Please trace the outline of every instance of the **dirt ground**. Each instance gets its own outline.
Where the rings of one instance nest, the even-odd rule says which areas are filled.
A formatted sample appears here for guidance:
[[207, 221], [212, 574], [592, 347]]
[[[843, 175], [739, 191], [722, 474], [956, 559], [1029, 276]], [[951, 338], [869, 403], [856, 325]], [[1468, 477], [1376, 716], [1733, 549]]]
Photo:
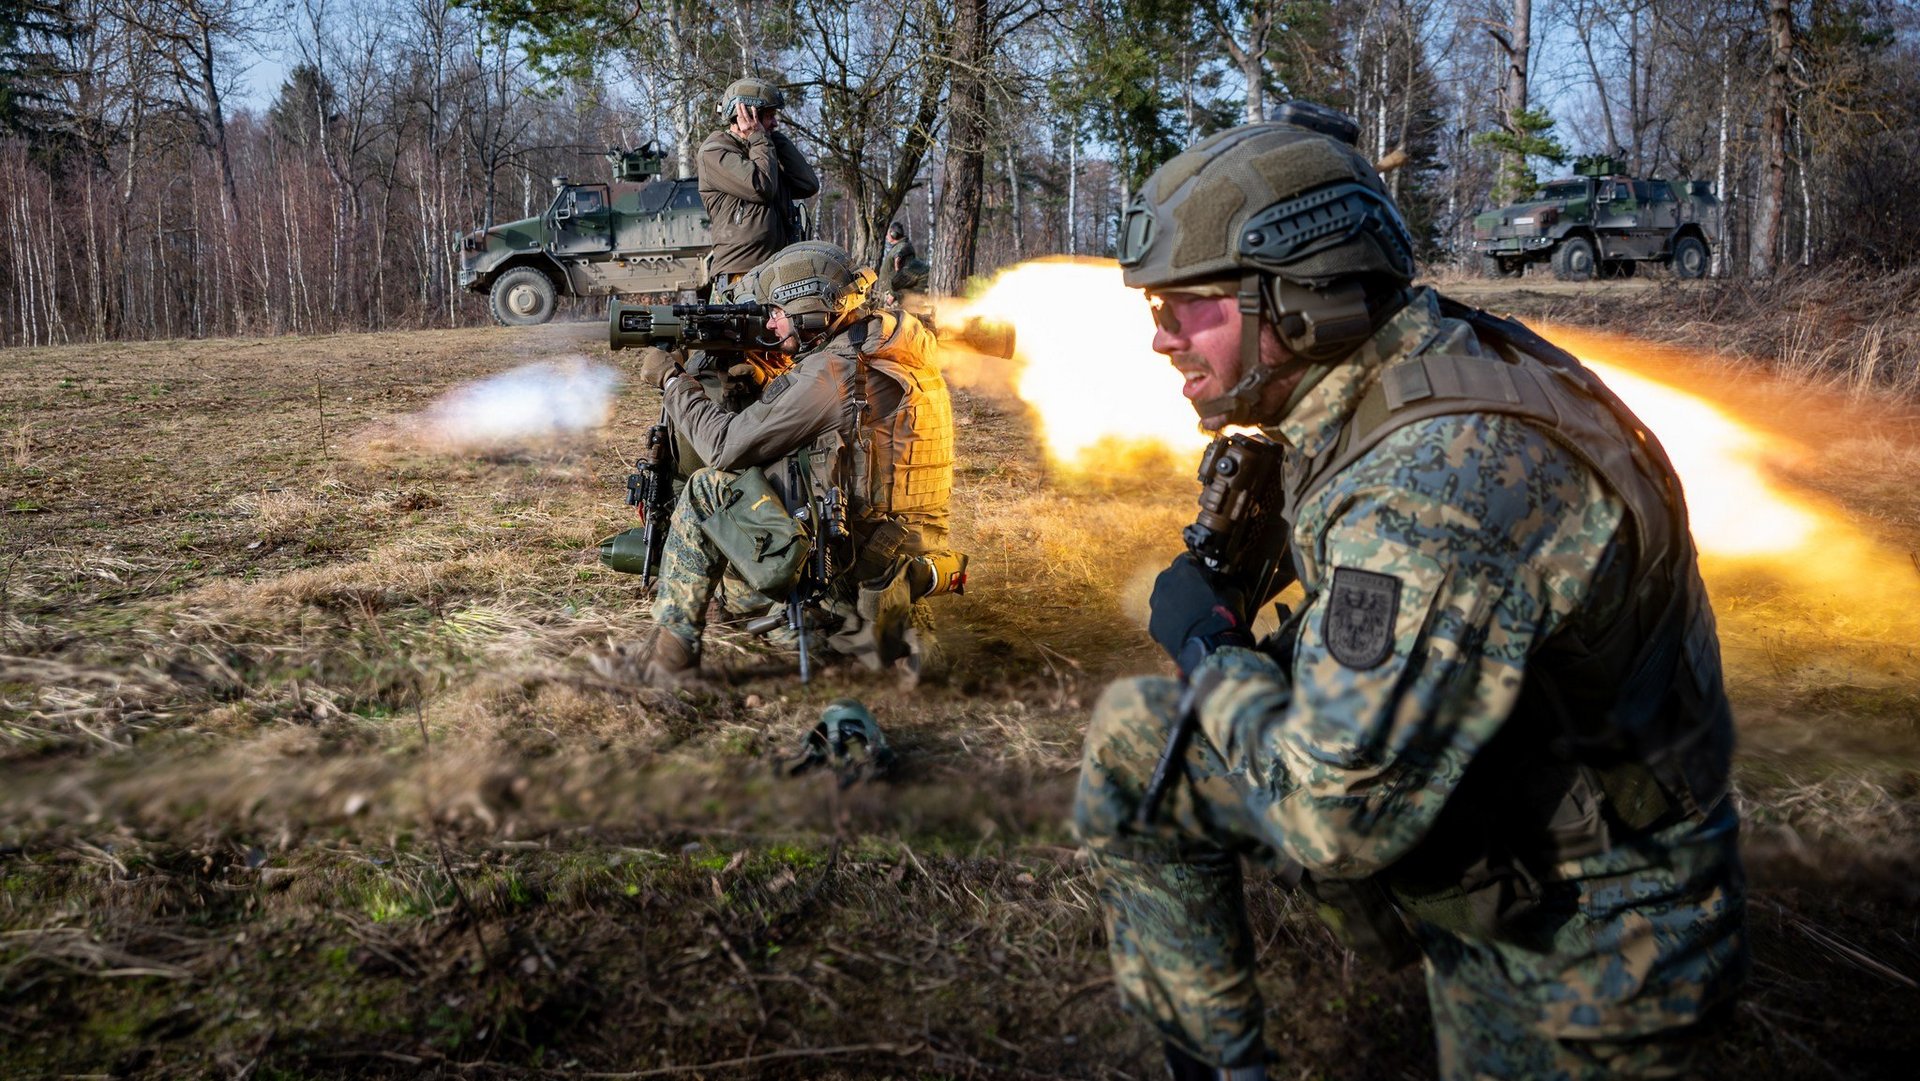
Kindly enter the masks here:
[[[909, 690], [892, 677], [835, 667], [804, 688], [740, 630], [712, 634], [716, 687], [672, 693], [630, 686], [610, 649], [647, 629], [638, 582], [600, 566], [593, 545], [630, 522], [621, 487], [658, 397], [629, 386], [606, 426], [583, 434], [457, 450], [426, 439], [409, 421], [452, 387], [532, 361], [577, 355], [619, 367], [596, 323], [540, 327], [0, 351], [0, 1077], [1159, 1077], [1157, 1045], [1115, 1006], [1099, 921], [1065, 823], [1088, 705], [1114, 675], [1164, 668], [1141, 626], [1145, 586], [1191, 518], [1193, 482], [1172, 462], [1088, 477], [1044, 466], [1024, 406], [961, 391], [957, 543], [973, 555], [969, 592], [938, 611], [956, 666], [947, 686]], [[1919, 1053], [1920, 682], [1913, 662], [1920, 561], [1907, 579], [1879, 564], [1828, 590], [1752, 566], [1709, 567], [1743, 736], [1737, 781], [1745, 815], [1757, 972], [1707, 1076], [1894, 1077]], [[1435, 1068], [1419, 973], [1372, 971], [1339, 949], [1298, 899], [1261, 880], [1250, 890], [1278, 1077], [1419, 1078]], [[1805, 446], [1778, 479], [1827, 503], [1886, 552], [1920, 551], [1920, 426], [1909, 413], [1662, 353], [1649, 363]], [[894, 777], [851, 784], [783, 769], [828, 701], [849, 694], [870, 704], [902, 761]]]

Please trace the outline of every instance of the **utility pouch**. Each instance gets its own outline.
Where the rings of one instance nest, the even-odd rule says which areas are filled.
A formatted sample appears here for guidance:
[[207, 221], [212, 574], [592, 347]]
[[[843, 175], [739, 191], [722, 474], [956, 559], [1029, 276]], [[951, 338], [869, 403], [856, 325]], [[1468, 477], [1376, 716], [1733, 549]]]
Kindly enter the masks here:
[[698, 523], [748, 588], [776, 598], [789, 592], [798, 580], [810, 548], [806, 537], [768, 481], [761, 467], [752, 467], [735, 475], [720, 491], [716, 510]]
[[1421, 957], [1419, 945], [1385, 885], [1376, 877], [1355, 880], [1323, 879], [1306, 874], [1301, 880], [1315, 900], [1318, 914], [1344, 946], [1365, 960], [1396, 971]]

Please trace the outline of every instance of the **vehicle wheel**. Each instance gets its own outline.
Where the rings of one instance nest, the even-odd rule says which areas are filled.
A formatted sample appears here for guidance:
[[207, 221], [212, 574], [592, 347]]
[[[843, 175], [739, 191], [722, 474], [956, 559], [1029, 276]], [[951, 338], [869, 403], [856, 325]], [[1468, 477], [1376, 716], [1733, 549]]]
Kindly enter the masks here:
[[1594, 248], [1591, 242], [1581, 237], [1572, 237], [1563, 241], [1553, 254], [1552, 265], [1556, 278], [1568, 281], [1589, 281], [1595, 274], [1597, 265]]
[[489, 306], [496, 323], [509, 326], [530, 326], [543, 324], [551, 319], [556, 309], [556, 291], [552, 280], [538, 268], [524, 266], [507, 271], [496, 280], [490, 292]]
[[1706, 244], [1697, 237], [1685, 236], [1675, 242], [1672, 255], [1672, 267], [1676, 276], [1687, 279], [1696, 279], [1704, 277], [1709, 266], [1709, 256]]
[[1508, 259], [1492, 255], [1480, 255], [1479, 260], [1479, 268], [1482, 276], [1490, 278], [1510, 278], [1520, 276], [1524, 265], [1516, 260]]

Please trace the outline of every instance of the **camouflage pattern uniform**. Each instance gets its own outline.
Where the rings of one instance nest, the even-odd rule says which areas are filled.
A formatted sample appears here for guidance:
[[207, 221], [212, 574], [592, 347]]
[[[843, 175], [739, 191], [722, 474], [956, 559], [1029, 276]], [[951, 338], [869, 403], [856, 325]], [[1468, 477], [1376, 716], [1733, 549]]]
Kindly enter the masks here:
[[[1423, 953], [1444, 1078], [1682, 1076], [1698, 1025], [1727, 1000], [1747, 965], [1736, 815], [1725, 801], [1702, 820], [1675, 819], [1583, 858], [1527, 862], [1539, 881], [1539, 904], [1487, 929], [1441, 906], [1422, 910], [1417, 882], [1422, 856], [1465, 832], [1497, 832], [1503, 802], [1524, 805], [1527, 776], [1488, 775], [1518, 760], [1501, 756], [1533, 653], [1563, 626], [1602, 625], [1622, 609], [1633, 581], [1621, 500], [1560, 442], [1514, 416], [1469, 413], [1426, 418], [1394, 431], [1309, 495], [1292, 517], [1291, 545], [1306, 598], [1289, 634], [1290, 665], [1255, 649], [1218, 648], [1191, 675], [1200, 688], [1199, 724], [1150, 829], [1130, 822], [1177, 715], [1184, 685], [1169, 678], [1128, 679], [1112, 685], [1094, 710], [1074, 813], [1103, 900], [1117, 980], [1126, 1000], [1176, 1045], [1207, 1064], [1259, 1061], [1263, 1012], [1242, 898], [1241, 856], [1278, 855], [1323, 880], [1357, 880], [1383, 874]], [[1413, 354], [1482, 354], [1472, 327], [1441, 315], [1435, 294], [1422, 289], [1349, 360], [1330, 369], [1266, 435], [1283, 445], [1290, 474], [1330, 453], [1384, 367]], [[1331, 602], [1344, 585], [1397, 580], [1392, 602], [1371, 607], [1381, 625], [1376, 656], [1356, 656], [1354, 618]], [[1492, 813], [1467, 825], [1453, 816], [1487, 796]]]

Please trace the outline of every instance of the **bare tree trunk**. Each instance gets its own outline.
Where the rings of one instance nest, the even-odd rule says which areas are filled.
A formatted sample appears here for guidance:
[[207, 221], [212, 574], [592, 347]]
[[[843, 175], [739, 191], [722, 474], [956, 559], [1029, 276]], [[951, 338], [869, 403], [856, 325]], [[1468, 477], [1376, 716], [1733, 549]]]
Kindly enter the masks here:
[[1511, 37], [1507, 47], [1508, 59], [1506, 74], [1506, 100], [1509, 129], [1517, 134], [1522, 130], [1514, 118], [1528, 108], [1529, 97], [1528, 93], [1531, 43], [1531, 16], [1532, 0], [1513, 0], [1513, 12], [1509, 28]]
[[1756, 210], [1749, 262], [1750, 272], [1754, 277], [1770, 277], [1777, 272], [1781, 227], [1784, 219], [1787, 121], [1789, 104], [1788, 71], [1794, 45], [1791, 6], [1791, 0], [1768, 0], [1767, 20], [1770, 51], [1766, 113], [1766, 140], [1758, 205]]
[[1078, 255], [1077, 235], [1078, 229], [1079, 134], [1077, 121], [1070, 126], [1067, 197], [1066, 248], [1069, 255]]
[[1607, 154], [1617, 154], [1620, 148], [1616, 125], [1611, 108], [1611, 95], [1598, 65], [1593, 46], [1594, 25], [1599, 16], [1598, 8], [1579, 13], [1575, 27], [1600, 107], [1607, 141]]
[[1018, 161], [1014, 145], [1011, 141], [1007, 146], [1006, 166], [1010, 192], [1011, 230], [1014, 260], [1018, 261], [1024, 258], [1024, 242]]
[[1246, 41], [1241, 41], [1236, 35], [1237, 27], [1230, 25], [1218, 5], [1209, 5], [1208, 11], [1213, 26], [1230, 58], [1240, 72], [1246, 87], [1245, 119], [1249, 124], [1265, 121], [1264, 86], [1267, 48], [1275, 14], [1272, 3], [1248, 5], [1245, 15]]
[[985, 0], [955, 0], [951, 30], [952, 73], [949, 91], [948, 137], [942, 174], [943, 196], [930, 284], [936, 295], [957, 295], [964, 281], [974, 273], [985, 153], [985, 69], [989, 48]]
[[1732, 235], [1731, 224], [1733, 205], [1729, 197], [1729, 178], [1730, 164], [1729, 141], [1731, 121], [1731, 86], [1733, 37], [1730, 25], [1723, 33], [1723, 45], [1716, 173], [1714, 194], [1721, 200], [1721, 212], [1719, 218], [1719, 234], [1716, 238], [1712, 255], [1712, 274], [1717, 278], [1729, 273], [1731, 263], [1727, 247]]

